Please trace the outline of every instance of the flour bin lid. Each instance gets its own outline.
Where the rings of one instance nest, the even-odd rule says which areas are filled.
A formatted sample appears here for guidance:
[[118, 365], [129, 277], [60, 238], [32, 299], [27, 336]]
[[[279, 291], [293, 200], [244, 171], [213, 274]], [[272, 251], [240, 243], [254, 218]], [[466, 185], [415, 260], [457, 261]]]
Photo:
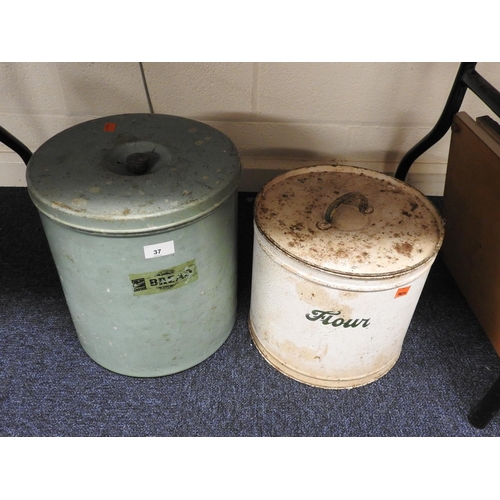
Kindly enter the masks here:
[[81, 230], [102, 233], [136, 233], [164, 229], [192, 221], [214, 210], [236, 190], [241, 175], [241, 167], [236, 148], [228, 137], [210, 126], [200, 122], [176, 116], [156, 114], [125, 114], [94, 119], [66, 129], [45, 142], [33, 155], [27, 167], [27, 182], [29, 194], [40, 212], [61, 223]]
[[291, 170], [270, 181], [260, 192], [255, 202], [255, 223], [259, 230], [274, 246], [295, 259], [321, 270], [355, 277], [378, 278], [401, 274], [420, 266], [435, 256], [441, 246], [444, 235], [443, 221], [433, 204], [419, 191], [394, 178], [368, 169], [346, 166], [319, 165]]

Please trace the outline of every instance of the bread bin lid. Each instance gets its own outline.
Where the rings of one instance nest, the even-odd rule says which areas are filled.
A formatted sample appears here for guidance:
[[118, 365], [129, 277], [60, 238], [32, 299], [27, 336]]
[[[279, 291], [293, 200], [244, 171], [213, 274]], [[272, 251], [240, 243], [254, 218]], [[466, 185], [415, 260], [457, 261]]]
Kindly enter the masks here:
[[422, 193], [401, 181], [372, 170], [348, 166], [318, 165], [291, 170], [270, 181], [257, 196], [254, 217], [256, 226], [271, 244], [296, 260], [324, 271], [354, 277], [376, 278], [402, 274], [423, 265], [437, 254], [444, 237], [444, 224], [436, 208]]
[[27, 167], [28, 192], [39, 211], [58, 222], [85, 231], [110, 234], [153, 232], [187, 223], [205, 215], [215, 209], [236, 190], [241, 174], [241, 166], [236, 148], [229, 138], [209, 125], [188, 118], [159, 114], [123, 114], [91, 120], [64, 130], [47, 141], [34, 153]]

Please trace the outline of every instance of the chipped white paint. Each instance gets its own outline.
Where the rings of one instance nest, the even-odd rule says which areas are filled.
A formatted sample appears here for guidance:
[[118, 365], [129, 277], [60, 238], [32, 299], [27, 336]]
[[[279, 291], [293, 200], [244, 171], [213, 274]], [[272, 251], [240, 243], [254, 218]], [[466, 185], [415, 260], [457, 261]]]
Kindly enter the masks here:
[[[442, 220], [433, 205], [417, 191], [387, 176], [351, 167], [334, 167], [326, 165], [298, 169], [278, 177], [266, 185], [257, 198], [255, 208], [253, 278], [249, 324], [254, 342], [266, 360], [284, 374], [301, 382], [320, 387], [337, 389], [356, 387], [375, 381], [389, 371], [400, 355], [402, 344], [429, 271], [443, 240], [444, 232]], [[359, 207], [359, 197], [348, 198], [333, 211], [331, 220], [325, 228], [321, 223], [332, 201], [346, 194], [348, 188], [367, 192], [368, 205]], [[348, 203], [357, 203], [356, 209]]]

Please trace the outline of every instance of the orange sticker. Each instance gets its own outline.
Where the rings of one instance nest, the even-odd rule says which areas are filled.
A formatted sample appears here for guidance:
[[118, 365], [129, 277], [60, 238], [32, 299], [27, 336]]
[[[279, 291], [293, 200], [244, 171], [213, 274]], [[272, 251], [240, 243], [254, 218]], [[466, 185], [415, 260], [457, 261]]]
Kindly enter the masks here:
[[396, 293], [394, 298], [402, 297], [403, 296], [407, 295], [411, 287], [412, 286], [408, 286], [403, 288], [398, 289]]
[[116, 123], [112, 122], [106, 122], [104, 126], [104, 131], [107, 132], [114, 132], [116, 128]]

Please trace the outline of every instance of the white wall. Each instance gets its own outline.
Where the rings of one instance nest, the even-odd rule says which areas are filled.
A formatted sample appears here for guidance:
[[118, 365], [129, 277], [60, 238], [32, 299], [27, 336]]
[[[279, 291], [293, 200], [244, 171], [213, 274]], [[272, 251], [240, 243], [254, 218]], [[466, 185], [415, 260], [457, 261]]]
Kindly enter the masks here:
[[[241, 190], [256, 190], [278, 170], [322, 162], [349, 164], [393, 173], [405, 152], [428, 132], [440, 115], [460, 63], [359, 63], [245, 63], [143, 63], [155, 112], [179, 115], [206, 122], [225, 133], [233, 140], [241, 155], [244, 167]], [[56, 63], [52, 62], [20, 63], [0, 63], [0, 124], [34, 151], [46, 140], [63, 129], [86, 120], [105, 115], [149, 111], [138, 63]], [[449, 134], [417, 160], [407, 180], [428, 195], [442, 194], [449, 144]], [[25, 186], [25, 167], [18, 156], [0, 143], [0, 186]], [[469, 90], [461, 109], [475, 118], [492, 112]], [[500, 90], [500, 63], [478, 63], [477, 71]]]

